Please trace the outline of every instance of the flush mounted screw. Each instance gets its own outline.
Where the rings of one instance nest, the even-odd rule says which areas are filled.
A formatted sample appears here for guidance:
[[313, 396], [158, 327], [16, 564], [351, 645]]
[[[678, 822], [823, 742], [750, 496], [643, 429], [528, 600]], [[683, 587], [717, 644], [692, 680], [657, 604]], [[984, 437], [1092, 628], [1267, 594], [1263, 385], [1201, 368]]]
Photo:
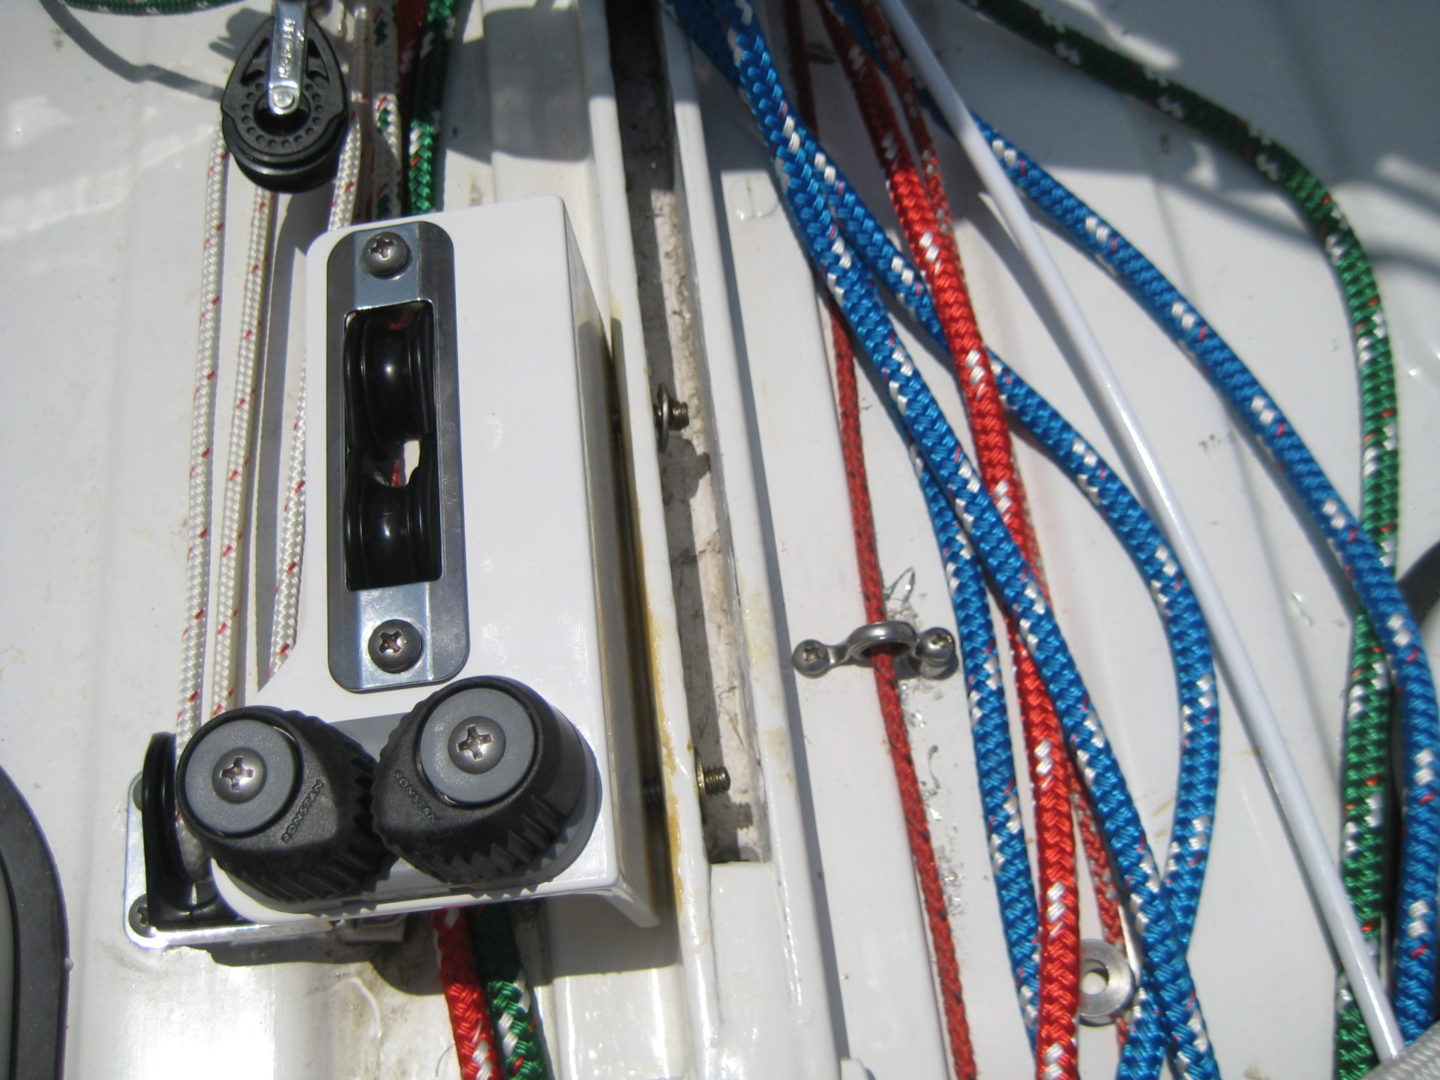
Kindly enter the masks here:
[[417, 628], [404, 620], [392, 619], [380, 623], [372, 632], [369, 639], [367, 649], [370, 660], [378, 668], [388, 673], [398, 673], [409, 669], [419, 660], [423, 650], [423, 638]]
[[260, 793], [265, 784], [266, 770], [264, 759], [253, 749], [245, 747], [224, 755], [212, 770], [212, 784], [217, 795], [228, 803], [241, 803], [248, 802]]
[[362, 257], [363, 265], [368, 272], [377, 277], [390, 277], [396, 275], [407, 266], [410, 260], [410, 249], [404, 240], [394, 232], [382, 232], [373, 236], [364, 246]]
[[689, 409], [686, 403], [674, 397], [667, 384], [662, 383], [657, 386], [654, 401], [654, 417], [659, 447], [662, 451], [667, 447], [669, 432], [684, 429], [689, 424]]

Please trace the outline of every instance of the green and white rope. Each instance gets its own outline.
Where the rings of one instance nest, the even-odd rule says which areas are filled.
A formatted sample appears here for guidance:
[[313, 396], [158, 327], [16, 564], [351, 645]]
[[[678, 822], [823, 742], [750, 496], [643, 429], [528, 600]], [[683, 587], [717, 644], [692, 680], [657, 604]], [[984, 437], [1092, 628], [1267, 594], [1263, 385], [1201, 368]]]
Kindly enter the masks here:
[[408, 142], [408, 180], [409, 212], [417, 214], [438, 210], [441, 199], [441, 175], [436, 159], [450, 46], [454, 31], [455, 0], [429, 0], [421, 33]]
[[490, 1017], [500, 1046], [504, 1077], [508, 1080], [551, 1080], [552, 1076], [532, 997], [518, 951], [508, 904], [492, 904], [471, 909], [473, 943], [485, 990]]

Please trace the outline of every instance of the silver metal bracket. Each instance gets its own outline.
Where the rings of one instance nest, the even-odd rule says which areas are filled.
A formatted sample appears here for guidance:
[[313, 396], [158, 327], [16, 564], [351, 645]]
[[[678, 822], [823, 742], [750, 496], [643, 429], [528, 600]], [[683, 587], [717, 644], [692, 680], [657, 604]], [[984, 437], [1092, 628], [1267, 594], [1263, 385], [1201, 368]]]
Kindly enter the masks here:
[[[454, 248], [446, 231], [421, 220], [347, 234], [336, 243], [327, 264], [326, 400], [327, 498], [326, 512], [329, 667], [335, 681], [348, 690], [360, 692], [441, 682], [454, 677], [464, 665], [470, 649], [462, 503], [454, 269]], [[372, 588], [352, 588], [347, 575], [346, 537], [347, 425], [354, 422], [353, 409], [347, 411], [347, 335], [356, 317], [371, 309], [422, 305], [433, 343], [427, 358], [433, 413], [438, 520], [425, 523], [439, 533], [439, 575], [432, 579]]]
[[274, 27], [269, 56], [267, 76], [267, 102], [270, 112], [277, 116], [284, 116], [296, 111], [300, 101], [306, 59], [308, 6], [305, 0], [275, 0], [273, 7]]
[[940, 626], [917, 632], [912, 624], [899, 620], [887, 620], [863, 625], [854, 630], [842, 644], [828, 645], [814, 638], [799, 642], [792, 655], [792, 664], [800, 674], [810, 678], [818, 678], [834, 668], [845, 665], [870, 666], [875, 655], [886, 654], [895, 658], [897, 676], [944, 679], [956, 670], [956, 642], [953, 634]]

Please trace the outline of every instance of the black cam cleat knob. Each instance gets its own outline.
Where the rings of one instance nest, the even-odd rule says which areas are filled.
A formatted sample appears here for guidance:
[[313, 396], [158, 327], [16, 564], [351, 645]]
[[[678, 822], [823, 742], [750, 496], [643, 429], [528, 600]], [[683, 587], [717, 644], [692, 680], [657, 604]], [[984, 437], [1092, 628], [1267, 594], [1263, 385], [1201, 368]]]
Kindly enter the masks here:
[[323, 721], [298, 713], [257, 707], [232, 710], [208, 722], [188, 744], [179, 762], [176, 784], [181, 815], [215, 862], [233, 877], [279, 902], [298, 904], [339, 898], [353, 893], [389, 861], [388, 854], [371, 830], [369, 807], [374, 761], [358, 743]]
[[[243, 49], [233, 69], [222, 98], [222, 133], [233, 157], [242, 172], [257, 185], [277, 192], [301, 192], [320, 186], [335, 176], [348, 118], [346, 86], [334, 50], [322, 29], [308, 17], [278, 27], [276, 18], [267, 20]], [[286, 112], [276, 112], [271, 91], [272, 51], [278, 48], [294, 78], [287, 86]]]
[[478, 885], [534, 871], [552, 854], [585, 795], [590, 772], [588, 752], [572, 724], [527, 686], [507, 678], [485, 677], [460, 680], [430, 696], [401, 720], [381, 754], [374, 795], [375, 827], [391, 850], [424, 872], [450, 884]]

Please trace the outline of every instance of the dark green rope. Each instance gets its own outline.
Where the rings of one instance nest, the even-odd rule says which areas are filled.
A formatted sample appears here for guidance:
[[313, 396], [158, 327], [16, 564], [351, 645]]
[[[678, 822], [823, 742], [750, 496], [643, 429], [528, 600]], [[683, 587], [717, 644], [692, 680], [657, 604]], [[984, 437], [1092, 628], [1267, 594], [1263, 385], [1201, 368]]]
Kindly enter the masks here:
[[[1263, 135], [1237, 114], [1185, 87], [1166, 80], [1134, 60], [1058, 22], [1021, 0], [966, 0], [972, 6], [1001, 25], [1116, 90], [1141, 101], [1232, 151], [1285, 194], [1306, 222], [1334, 268], [1343, 296], [1359, 371], [1362, 444], [1361, 520], [1393, 567], [1396, 547], [1399, 498], [1399, 468], [1395, 379], [1385, 317], [1372, 267], [1360, 242], [1328, 189], [1291, 151]], [[1373, 627], [1362, 617], [1355, 621], [1346, 714], [1342, 772], [1343, 831], [1341, 873], [1356, 915], [1372, 947], [1379, 943], [1384, 901], [1384, 830], [1381, 824], [1388, 781], [1391, 696], [1388, 674]], [[1364, 1021], [1342, 979], [1335, 1039], [1335, 1072], [1339, 1080], [1361, 1080], [1377, 1063]]]
[[442, 200], [440, 170], [436, 159], [444, 92], [451, 41], [453, 36], [456, 0], [429, 0], [421, 32], [418, 65], [416, 73], [408, 141], [408, 182], [409, 212], [428, 213], [438, 209]]
[[471, 909], [472, 938], [479, 971], [484, 984], [489, 1012], [499, 1047], [506, 1080], [551, 1080], [551, 1073], [533, 1004], [516, 943], [508, 904], [492, 904]]

